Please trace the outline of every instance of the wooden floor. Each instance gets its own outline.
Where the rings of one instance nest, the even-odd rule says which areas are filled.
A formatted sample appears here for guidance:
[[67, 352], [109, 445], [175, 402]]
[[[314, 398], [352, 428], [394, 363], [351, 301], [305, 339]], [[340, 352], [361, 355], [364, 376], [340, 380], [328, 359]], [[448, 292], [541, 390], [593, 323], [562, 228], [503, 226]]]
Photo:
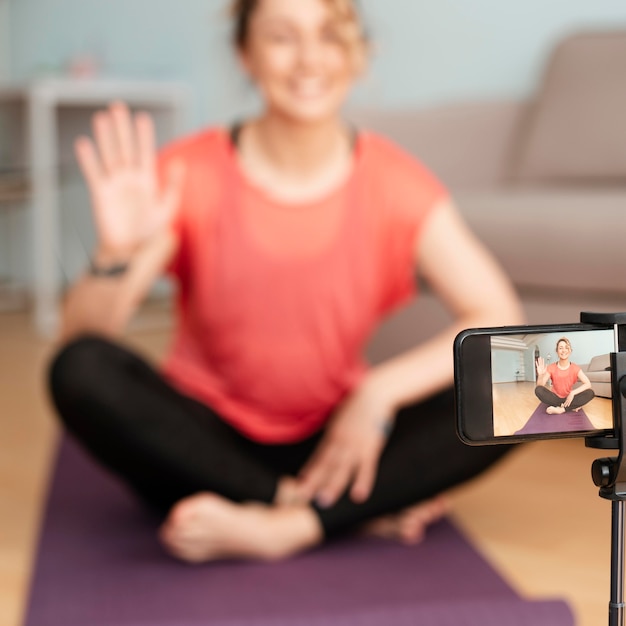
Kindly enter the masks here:
[[[494, 434], [498, 436], [511, 435], [524, 427], [540, 402], [534, 392], [536, 383], [530, 382], [513, 382], [511, 383], [500, 383], [493, 385], [494, 423]], [[607, 398], [596, 397], [584, 406], [584, 411], [595, 428], [602, 429], [611, 429], [613, 424], [612, 411], [612, 401]]]
[[[454, 517], [483, 553], [521, 595], [530, 598], [565, 598], [575, 610], [578, 626], [597, 626], [606, 622], [609, 593], [610, 503], [600, 499], [589, 475], [592, 459], [604, 455], [587, 450], [579, 439], [526, 444], [486, 475], [452, 493]], [[33, 337], [27, 317], [20, 314], [2, 314], [0, 321], [0, 626], [21, 626], [51, 456], [57, 436], [57, 429], [46, 396], [43, 381], [45, 363], [51, 351], [51, 345]], [[166, 330], [144, 330], [133, 333], [131, 340], [149, 355], [159, 355], [169, 339]]]

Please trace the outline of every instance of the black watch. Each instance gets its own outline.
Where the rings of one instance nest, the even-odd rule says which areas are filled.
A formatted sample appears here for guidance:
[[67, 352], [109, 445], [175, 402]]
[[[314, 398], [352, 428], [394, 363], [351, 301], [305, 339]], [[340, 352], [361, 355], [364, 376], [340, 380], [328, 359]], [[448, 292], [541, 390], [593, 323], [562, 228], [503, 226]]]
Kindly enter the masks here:
[[89, 275], [96, 277], [117, 277], [123, 275], [129, 269], [129, 262], [120, 262], [105, 266], [99, 266], [91, 259], [89, 269]]

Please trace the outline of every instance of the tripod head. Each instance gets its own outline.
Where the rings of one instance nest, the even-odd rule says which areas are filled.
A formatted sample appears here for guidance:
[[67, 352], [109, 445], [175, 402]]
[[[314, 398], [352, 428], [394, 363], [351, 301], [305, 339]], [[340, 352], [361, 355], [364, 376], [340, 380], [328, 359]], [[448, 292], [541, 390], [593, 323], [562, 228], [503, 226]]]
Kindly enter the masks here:
[[626, 350], [626, 325], [626, 313], [603, 313], [581, 312], [581, 323], [595, 324], [604, 326], [613, 325], [616, 330], [615, 352], [611, 353], [611, 378], [613, 425], [613, 433], [608, 436], [596, 436], [586, 438], [586, 447], [618, 450], [618, 457], [602, 458], [595, 461], [592, 466], [592, 477], [595, 485], [600, 487], [600, 497], [612, 500], [626, 500], [626, 465], [624, 461], [624, 452], [626, 448]]

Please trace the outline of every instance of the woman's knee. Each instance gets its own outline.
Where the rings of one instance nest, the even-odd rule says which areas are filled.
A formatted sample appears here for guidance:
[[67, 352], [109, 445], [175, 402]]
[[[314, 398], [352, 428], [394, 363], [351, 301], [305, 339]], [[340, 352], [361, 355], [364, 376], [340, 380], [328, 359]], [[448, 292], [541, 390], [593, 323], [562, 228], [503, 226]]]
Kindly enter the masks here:
[[535, 387], [535, 394], [538, 399], [542, 402], [549, 405], [558, 403], [558, 397], [551, 391], [544, 386], [539, 385]]
[[84, 335], [72, 340], [61, 348], [53, 357], [48, 368], [48, 385], [51, 397], [59, 410], [68, 404], [75, 404], [94, 397], [107, 379], [106, 371], [115, 366], [117, 347], [107, 339], [94, 335]]

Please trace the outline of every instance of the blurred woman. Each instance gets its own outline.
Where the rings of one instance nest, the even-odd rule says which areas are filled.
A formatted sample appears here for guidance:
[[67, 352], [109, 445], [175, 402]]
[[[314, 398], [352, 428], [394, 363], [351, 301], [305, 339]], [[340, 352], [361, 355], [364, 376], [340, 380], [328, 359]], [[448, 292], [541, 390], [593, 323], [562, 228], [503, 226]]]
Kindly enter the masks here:
[[[419, 541], [427, 525], [445, 512], [440, 492], [479, 473], [503, 454], [504, 447], [473, 449], [459, 443], [454, 428], [452, 341], [461, 328], [521, 323], [520, 307], [508, 279], [464, 224], [444, 186], [416, 160], [382, 137], [353, 128], [342, 119], [341, 106], [367, 63], [368, 43], [352, 0], [242, 0], [234, 4], [234, 41], [241, 64], [260, 92], [264, 106], [259, 116], [227, 128], [210, 128], [171, 144], [156, 158], [151, 120], [117, 103], [94, 117], [94, 137], [77, 141], [77, 155], [91, 192], [98, 239], [90, 270], [71, 290], [64, 310], [63, 345], [50, 370], [52, 395], [66, 428], [104, 465], [122, 477], [142, 498], [166, 513], [159, 536], [168, 553], [195, 562], [228, 557], [276, 559], [307, 549], [340, 532], [361, 528], [406, 542]], [[415, 274], [425, 279], [455, 317], [451, 326], [422, 345], [372, 368], [364, 361], [363, 348], [380, 320], [415, 294]], [[163, 366], [157, 370], [120, 343], [119, 336], [154, 279], [165, 270], [179, 283], [175, 338]]]

